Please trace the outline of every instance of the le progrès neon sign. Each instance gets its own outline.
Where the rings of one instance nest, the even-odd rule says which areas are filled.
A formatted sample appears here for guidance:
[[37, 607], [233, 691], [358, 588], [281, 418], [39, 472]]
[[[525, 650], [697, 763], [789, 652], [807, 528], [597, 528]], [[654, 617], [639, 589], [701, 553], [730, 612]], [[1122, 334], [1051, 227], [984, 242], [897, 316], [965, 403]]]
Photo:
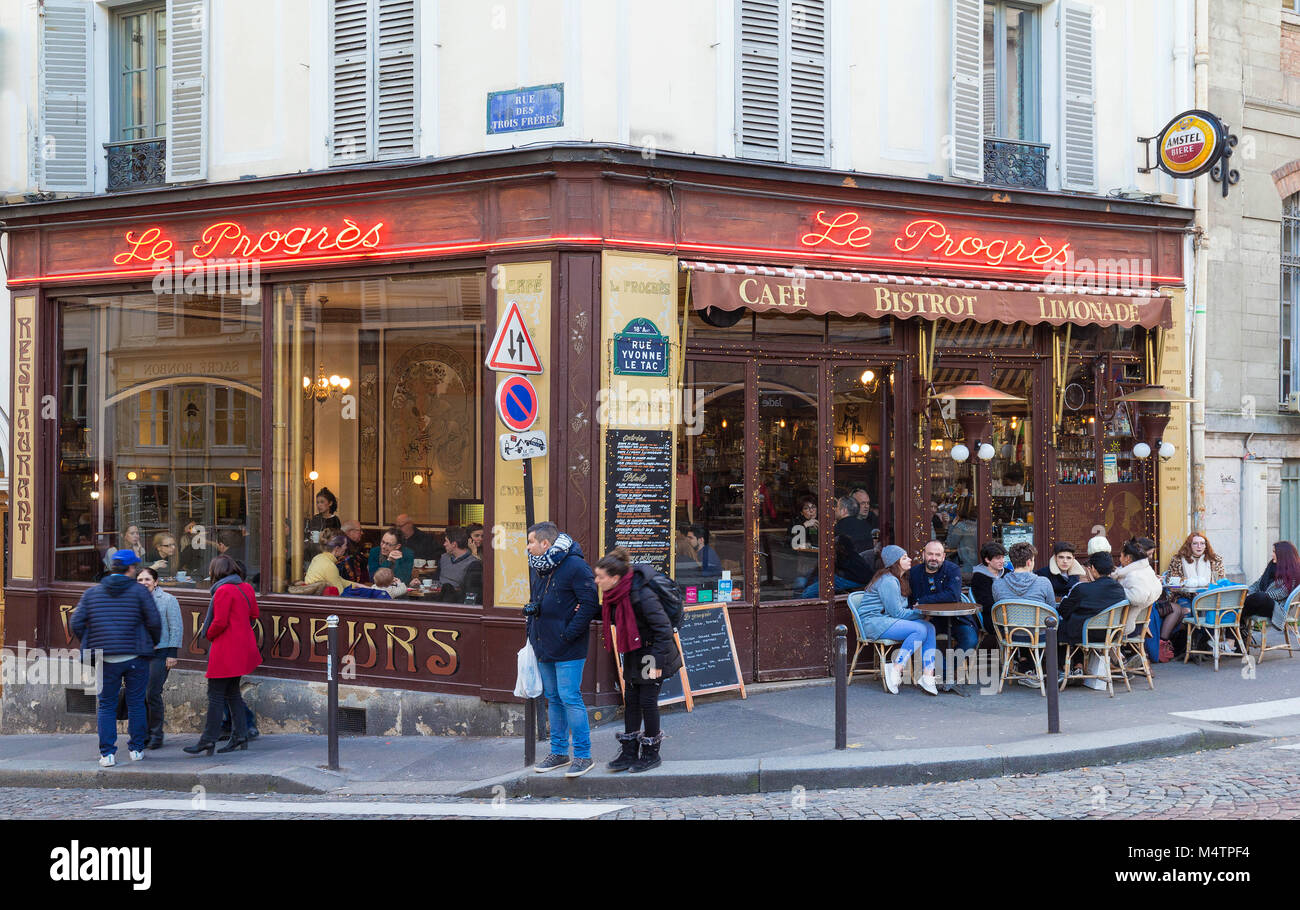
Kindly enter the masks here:
[[[897, 252], [908, 253], [919, 250], [931, 256], [949, 260], [974, 260], [987, 265], [1026, 264], [1046, 268], [1067, 262], [1071, 248], [1069, 242], [1052, 242], [1040, 236], [1029, 241], [1023, 238], [989, 238], [974, 233], [954, 234], [938, 219], [924, 218], [914, 220], [902, 227], [892, 245]], [[863, 222], [859, 213], [847, 211], [831, 215], [819, 210], [814, 217], [815, 227], [800, 238], [801, 245], [808, 248], [829, 247], [858, 250], [871, 246], [873, 227]]]
[[[347, 253], [375, 249], [380, 245], [383, 222], [377, 222], [367, 228], [348, 218], [342, 218], [342, 225], [299, 225], [281, 229], [269, 228], [258, 233], [250, 233], [237, 222], [229, 221], [216, 222], [204, 228], [197, 242], [190, 247], [190, 255], [197, 260], [252, 258], [271, 255], [294, 256]], [[166, 237], [160, 227], [149, 227], [138, 231], [128, 230], [123, 234], [127, 248], [113, 257], [114, 265], [149, 264], [168, 259], [177, 249], [176, 242]]]

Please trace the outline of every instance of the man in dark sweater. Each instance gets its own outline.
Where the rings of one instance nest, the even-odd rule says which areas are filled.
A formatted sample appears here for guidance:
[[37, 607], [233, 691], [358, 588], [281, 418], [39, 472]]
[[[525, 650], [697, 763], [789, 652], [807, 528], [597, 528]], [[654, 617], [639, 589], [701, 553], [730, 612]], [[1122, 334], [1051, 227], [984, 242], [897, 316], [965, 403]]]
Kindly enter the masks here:
[[[924, 548], [922, 561], [910, 568], [909, 577], [911, 593], [908, 600], [910, 605], [933, 603], [961, 603], [961, 570], [957, 565], [947, 560], [943, 544], [933, 539]], [[967, 650], [975, 648], [978, 640], [976, 621], [966, 617], [955, 617], [950, 620], [952, 637], [957, 648]]]
[[993, 582], [1009, 571], [1006, 558], [1006, 550], [1002, 544], [995, 541], [984, 543], [979, 552], [981, 563], [973, 570], [971, 582], [971, 594], [981, 606], [981, 612], [984, 619], [984, 628], [988, 631], [992, 632], [991, 617], [992, 607], [995, 601], [993, 593]]
[[1063, 641], [1074, 644], [1082, 643], [1083, 626], [1086, 620], [1122, 602], [1127, 603], [1127, 595], [1119, 582], [1110, 577], [1115, 567], [1110, 553], [1100, 552], [1091, 556], [1090, 565], [1099, 577], [1094, 581], [1077, 583], [1060, 603], [1059, 612], [1061, 619], [1061, 637]]
[[132, 761], [141, 760], [148, 736], [146, 694], [151, 660], [162, 631], [161, 619], [153, 597], [134, 577], [138, 569], [139, 557], [132, 549], [116, 551], [109, 565], [110, 575], [84, 593], [70, 619], [69, 629], [80, 639], [81, 651], [95, 654], [100, 668], [101, 680], [97, 706], [100, 766], [110, 767], [116, 764], [118, 694], [125, 682], [130, 739], [128, 746]]

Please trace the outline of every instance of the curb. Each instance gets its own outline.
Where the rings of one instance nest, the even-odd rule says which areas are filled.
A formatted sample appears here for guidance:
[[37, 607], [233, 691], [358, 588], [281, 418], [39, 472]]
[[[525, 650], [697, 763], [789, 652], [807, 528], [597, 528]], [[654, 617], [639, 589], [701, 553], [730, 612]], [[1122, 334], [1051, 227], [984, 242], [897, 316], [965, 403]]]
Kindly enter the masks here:
[[789, 791], [793, 788], [822, 789], [899, 786], [1068, 770], [1229, 747], [1261, 740], [1260, 736], [1242, 732], [1201, 729], [1169, 724], [1139, 729], [1063, 735], [990, 747], [934, 748], [861, 753], [834, 752], [800, 756], [734, 760], [667, 762], [657, 770], [635, 775], [606, 772], [599, 766], [583, 777], [572, 779], [523, 771], [482, 782], [458, 792], [457, 796], [487, 798], [502, 794], [510, 798], [534, 797], [603, 798], [713, 796]]
[[273, 771], [205, 770], [193, 771], [135, 768], [86, 768], [83, 763], [47, 763], [40, 768], [24, 767], [15, 762], [0, 762], [0, 787], [88, 789], [122, 789], [191, 791], [198, 786], [211, 793], [264, 793], [269, 792], [306, 795], [327, 793], [342, 786], [346, 782], [342, 774], [314, 768], [294, 767]]

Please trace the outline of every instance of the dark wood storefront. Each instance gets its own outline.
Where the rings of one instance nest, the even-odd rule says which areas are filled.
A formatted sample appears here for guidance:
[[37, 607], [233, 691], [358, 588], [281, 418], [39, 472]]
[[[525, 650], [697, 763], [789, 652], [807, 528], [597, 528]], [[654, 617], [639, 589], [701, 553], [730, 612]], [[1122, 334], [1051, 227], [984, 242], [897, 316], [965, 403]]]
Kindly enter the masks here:
[[[491, 276], [499, 263], [550, 263], [550, 516], [594, 557], [602, 537], [598, 482], [599, 430], [594, 417], [602, 371], [593, 340], [600, 318], [601, 251], [615, 249], [750, 266], [830, 268], [944, 279], [1041, 281], [1046, 269], [1032, 258], [1040, 240], [1053, 252], [1066, 243], [1078, 257], [1144, 260], [1156, 284], [1177, 284], [1188, 212], [1172, 207], [1026, 193], [996, 194], [977, 188], [663, 155], [651, 167], [633, 151], [587, 147], [503, 153], [394, 169], [360, 169], [13, 207], [6, 212], [11, 293], [34, 298], [34, 323], [14, 328], [16, 341], [31, 331], [36, 355], [33, 380], [14, 394], [61, 401], [59, 298], [149, 290], [154, 260], [203, 243], [205, 230], [226, 222], [239, 227], [207, 234], [211, 256], [249, 255], [261, 260], [264, 399], [271, 400], [274, 286], [292, 282], [446, 272], [484, 273], [483, 320], [492, 328], [499, 318]], [[931, 537], [943, 420], [927, 393], [964, 377], [1029, 392], [1018, 420], [1032, 424], [1016, 446], [1034, 446], [1028, 489], [1039, 550], [1063, 536], [1079, 539], [1119, 498], [1137, 499], [1139, 521], [1151, 521], [1152, 485], [1056, 482], [1087, 450], [1102, 471], [1102, 411], [1123, 383], [1145, 379], [1144, 328], [1109, 334], [1078, 326], [1069, 379], [1086, 397], [1067, 421], [1055, 421], [1053, 367], [1058, 330], [1043, 323], [993, 338], [966, 333], [959, 318], [941, 323], [930, 381], [922, 383], [924, 319], [825, 316], [820, 330], [781, 331], [781, 318], [759, 313], [730, 328], [704, 328], [696, 314], [689, 317], [687, 365], [722, 364], [734, 380], [730, 401], [756, 435], [739, 440], [742, 500], [731, 505], [741, 598], [730, 609], [743, 671], [753, 680], [825, 675], [832, 627], [847, 618], [834, 597], [783, 598], [769, 580], [791, 571], [826, 592], [835, 584], [830, 547], [780, 569], [767, 539], [790, 525], [790, 504], [765, 483], [765, 457], [780, 465], [797, 445], [801, 483], [810, 484], [823, 528], [835, 524], [834, 500], [844, 485], [868, 485], [884, 538], [914, 550]], [[522, 625], [518, 608], [496, 606], [491, 568], [485, 567], [483, 605], [386, 604], [262, 592], [263, 674], [320, 680], [325, 615], [339, 612], [358, 667], [357, 684], [449, 692], [510, 701]], [[37, 420], [28, 430], [35, 482], [25, 494], [15, 486], [10, 543], [31, 539], [31, 578], [6, 576], [5, 633], [9, 641], [60, 648], [70, 643], [66, 619], [85, 586], [57, 578], [54, 547], [60, 441]], [[874, 376], [852, 427], [874, 443], [866, 460], [840, 453], [844, 417], [826, 405], [869, 369]], [[979, 511], [977, 540], [994, 534], [995, 476], [982, 463], [970, 465]], [[201, 592], [179, 592], [187, 626], [184, 667], [200, 669], [204, 646], [192, 641], [207, 600]], [[495, 490], [491, 395], [481, 401], [483, 489]], [[610, 702], [611, 664], [593, 635], [587, 688]], [[1077, 426], [1092, 415], [1095, 446], [1081, 449], [1072, 435], [1051, 439], [1050, 424]], [[272, 565], [273, 533], [260, 539], [261, 566]], [[996, 237], [1026, 239], [1018, 254], [1007, 241], [990, 254], [987, 243]], [[262, 477], [273, 477], [271, 445], [262, 445]], [[272, 528], [270, 490], [263, 498], [261, 528]], [[752, 444], [765, 421], [775, 427], [766, 446]], [[263, 438], [272, 438], [272, 407], [262, 408]], [[920, 220], [941, 223], [944, 233], [913, 228]], [[497, 521], [488, 495], [484, 525]]]

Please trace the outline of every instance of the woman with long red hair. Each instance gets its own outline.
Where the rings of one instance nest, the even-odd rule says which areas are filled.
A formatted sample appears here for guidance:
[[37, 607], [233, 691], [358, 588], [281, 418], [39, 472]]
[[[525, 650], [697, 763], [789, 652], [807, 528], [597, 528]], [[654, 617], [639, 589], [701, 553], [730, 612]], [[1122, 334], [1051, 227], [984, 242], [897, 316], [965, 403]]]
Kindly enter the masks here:
[[[1165, 580], [1178, 579], [1180, 584], [1189, 587], [1206, 587], [1227, 577], [1222, 560], [1215, 552], [1203, 531], [1194, 530], [1188, 536], [1180, 548], [1171, 557], [1165, 572]], [[1169, 640], [1190, 610], [1191, 599], [1187, 596], [1174, 599], [1165, 598], [1156, 605], [1161, 619], [1161, 640]]]
[[1242, 610], [1242, 626], [1248, 617], [1265, 617], [1279, 630], [1283, 629], [1287, 602], [1292, 591], [1300, 586], [1300, 554], [1293, 543], [1280, 540], [1273, 545], [1273, 556], [1259, 579], [1251, 586]]

